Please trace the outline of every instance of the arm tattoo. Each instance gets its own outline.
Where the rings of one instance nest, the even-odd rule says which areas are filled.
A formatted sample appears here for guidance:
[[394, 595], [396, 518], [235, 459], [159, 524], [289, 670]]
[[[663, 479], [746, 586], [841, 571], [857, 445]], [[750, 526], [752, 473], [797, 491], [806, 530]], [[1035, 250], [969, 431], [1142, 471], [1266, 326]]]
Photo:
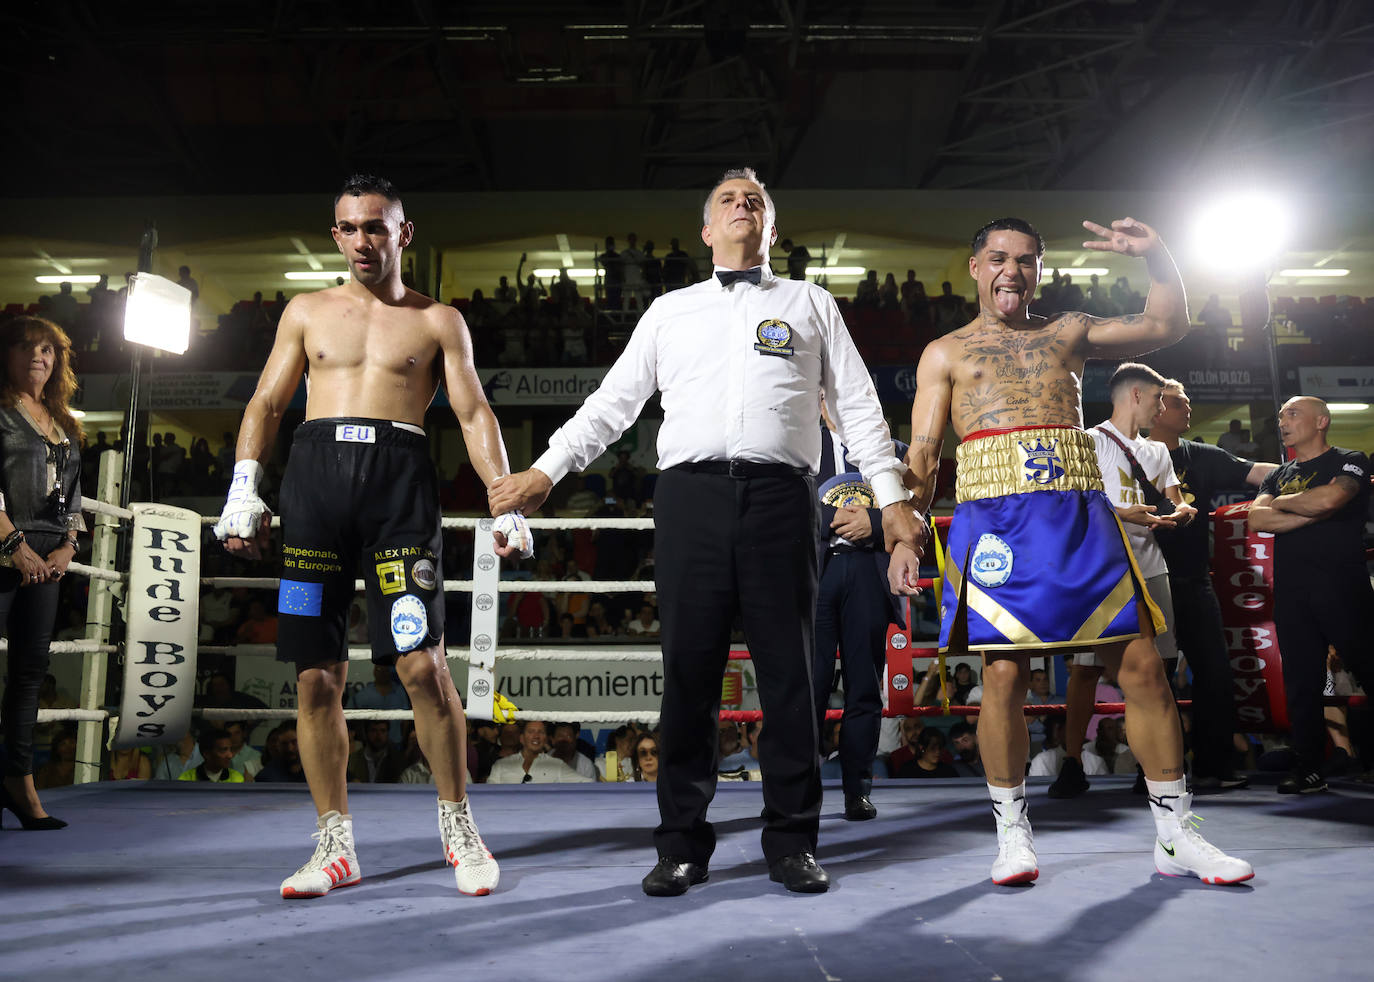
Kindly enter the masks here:
[[912, 434], [910, 441], [912, 443], [919, 443], [937, 445], [942, 444], [942, 438], [935, 438], [924, 435]]

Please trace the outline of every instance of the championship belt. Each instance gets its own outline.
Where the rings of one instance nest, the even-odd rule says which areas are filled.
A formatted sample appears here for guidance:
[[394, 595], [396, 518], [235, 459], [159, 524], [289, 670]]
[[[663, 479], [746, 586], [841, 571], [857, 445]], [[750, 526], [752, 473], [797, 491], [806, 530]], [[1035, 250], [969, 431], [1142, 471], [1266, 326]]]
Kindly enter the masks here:
[[866, 482], [861, 474], [856, 472], [847, 472], [835, 476], [825, 481], [818, 489], [819, 500], [824, 505], [836, 508], [847, 507], [869, 509], [877, 507], [876, 496], [871, 485]]

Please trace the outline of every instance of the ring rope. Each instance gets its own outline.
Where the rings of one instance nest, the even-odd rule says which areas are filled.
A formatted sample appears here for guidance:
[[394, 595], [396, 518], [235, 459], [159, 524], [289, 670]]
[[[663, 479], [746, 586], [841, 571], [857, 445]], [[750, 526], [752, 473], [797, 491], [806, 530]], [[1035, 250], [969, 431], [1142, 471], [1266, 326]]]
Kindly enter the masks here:
[[[588, 593], [657, 592], [654, 580], [571, 580], [547, 581], [525, 580], [500, 580], [498, 589], [504, 593]], [[252, 588], [275, 589], [279, 588], [279, 577], [201, 577], [201, 585], [231, 588]], [[444, 592], [474, 592], [473, 580], [443, 580]], [[355, 591], [361, 592], [366, 588], [363, 580], [359, 579], [354, 584]], [[119, 579], [116, 575], [99, 577]]]
[[[119, 646], [90, 640], [72, 640], [68, 641], [53, 641], [49, 643], [49, 653], [99, 653], [114, 654], [120, 650]], [[8, 640], [0, 640], [0, 651], [8, 651]]]
[[84, 575], [92, 579], [97, 579], [112, 582], [124, 582], [127, 578], [127, 573], [123, 573], [98, 567], [94, 567], [73, 561], [67, 566], [67, 571]]
[[130, 510], [106, 502], [97, 498], [82, 498], [82, 510], [97, 514], [102, 514], [126, 520], [132, 520], [134, 513]]

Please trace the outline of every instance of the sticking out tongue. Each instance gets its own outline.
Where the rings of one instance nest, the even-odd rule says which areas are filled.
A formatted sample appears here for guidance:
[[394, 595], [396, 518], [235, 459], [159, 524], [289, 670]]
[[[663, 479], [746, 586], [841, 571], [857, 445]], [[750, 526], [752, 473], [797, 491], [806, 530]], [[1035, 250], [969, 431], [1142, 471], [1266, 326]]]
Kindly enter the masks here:
[[1004, 314], [1011, 314], [1016, 312], [1021, 304], [1021, 294], [1017, 291], [997, 288], [994, 292], [994, 299], [997, 309]]

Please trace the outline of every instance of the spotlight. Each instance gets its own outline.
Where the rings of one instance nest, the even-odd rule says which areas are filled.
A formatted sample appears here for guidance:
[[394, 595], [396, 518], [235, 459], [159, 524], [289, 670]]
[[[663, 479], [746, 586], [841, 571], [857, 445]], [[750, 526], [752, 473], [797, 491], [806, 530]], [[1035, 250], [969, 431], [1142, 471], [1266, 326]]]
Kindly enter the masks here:
[[124, 322], [124, 339], [172, 353], [183, 354], [188, 348], [192, 313], [192, 298], [189, 290], [166, 278], [145, 272], [138, 272], [131, 278], [127, 297]]
[[1290, 209], [1277, 196], [1257, 191], [1222, 195], [1200, 210], [1193, 224], [1192, 249], [1196, 259], [1218, 271], [1233, 270], [1237, 275], [1253, 273], [1257, 264], [1267, 267], [1283, 249], [1291, 229]]

